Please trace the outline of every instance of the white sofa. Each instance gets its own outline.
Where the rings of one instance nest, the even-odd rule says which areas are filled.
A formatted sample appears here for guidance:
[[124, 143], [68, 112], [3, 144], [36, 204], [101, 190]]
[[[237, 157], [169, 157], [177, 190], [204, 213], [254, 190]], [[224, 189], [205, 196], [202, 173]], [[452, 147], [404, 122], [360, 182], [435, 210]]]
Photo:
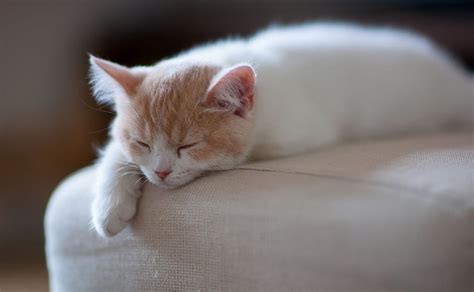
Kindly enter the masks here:
[[100, 238], [90, 227], [91, 186], [96, 171], [92, 168], [84, 169], [67, 178], [55, 191], [50, 201], [45, 219], [47, 260], [52, 291], [332, 291], [472, 291], [474, 275], [473, 223], [474, 219], [474, 146], [472, 133], [446, 133], [348, 144], [300, 156], [248, 164], [233, 170], [211, 174], [175, 191], [163, 191], [150, 185], [146, 187], [137, 215], [132, 224], [116, 237], [108, 239]]

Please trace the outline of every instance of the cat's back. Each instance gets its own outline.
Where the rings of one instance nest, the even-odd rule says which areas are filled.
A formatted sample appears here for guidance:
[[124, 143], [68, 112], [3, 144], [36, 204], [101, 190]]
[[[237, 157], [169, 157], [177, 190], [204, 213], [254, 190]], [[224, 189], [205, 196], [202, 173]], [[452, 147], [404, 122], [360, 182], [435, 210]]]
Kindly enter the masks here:
[[424, 37], [411, 31], [386, 27], [365, 26], [356, 24], [339, 22], [313, 22], [299, 25], [281, 26], [272, 26], [259, 32], [249, 39], [250, 46], [264, 48], [272, 50], [311, 49], [317, 48], [319, 49], [348, 47], [352, 49], [359, 47], [362, 48], [381, 48], [398, 49], [405, 48], [425, 50], [433, 50], [431, 42]]
[[219, 64], [226, 66], [241, 62], [248, 62], [258, 67], [262, 66], [283, 65], [293, 62], [319, 60], [326, 58], [330, 63], [335, 59], [348, 59], [376, 55], [380, 57], [386, 55], [391, 58], [411, 56], [415, 55], [433, 59], [445, 59], [449, 57], [425, 37], [411, 31], [382, 27], [366, 26], [349, 23], [337, 22], [312, 22], [304, 24], [281, 26], [275, 25], [260, 31], [248, 38], [232, 37], [199, 46], [187, 51], [180, 55], [183, 58]]
[[471, 76], [445, 52], [426, 38], [413, 32], [383, 27], [370, 27], [341, 23], [312, 23], [302, 25], [269, 28], [249, 39], [248, 45], [253, 53], [258, 75], [257, 92], [257, 140], [255, 151], [257, 157], [279, 156], [303, 152], [344, 139], [350, 139], [438, 128], [448, 123], [469, 120], [469, 105], [473, 97]]
[[[449, 66], [460, 67], [457, 63], [442, 49], [424, 36], [412, 31], [396, 28], [380, 26], [371, 26], [340, 22], [314, 22], [299, 25], [281, 26], [273, 26], [259, 32], [252, 37], [248, 39], [248, 50], [247, 54], [252, 56], [254, 64], [263, 66], [275, 61], [281, 64], [304, 63], [315, 61], [319, 63], [327, 61], [330, 65], [336, 65], [338, 59], [341, 63], [352, 62], [360, 58], [364, 60], [376, 57], [380, 59], [387, 58], [395, 62], [402, 62], [406, 60], [420, 62], [442, 63]], [[366, 62], [366, 64], [372, 65], [375, 63]]]

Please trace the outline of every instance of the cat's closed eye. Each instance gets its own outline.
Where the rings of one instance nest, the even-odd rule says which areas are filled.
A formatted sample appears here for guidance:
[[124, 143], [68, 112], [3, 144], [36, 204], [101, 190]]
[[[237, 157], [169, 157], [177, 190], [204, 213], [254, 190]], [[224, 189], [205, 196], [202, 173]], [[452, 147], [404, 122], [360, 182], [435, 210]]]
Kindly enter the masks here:
[[142, 147], [148, 149], [146, 150], [151, 151], [151, 147], [146, 143], [142, 141], [138, 140], [135, 141], [135, 142]]
[[196, 142], [194, 143], [188, 144], [178, 147], [177, 152], [178, 157], [182, 156], [181, 155], [181, 151], [191, 148], [197, 145], [200, 142]]

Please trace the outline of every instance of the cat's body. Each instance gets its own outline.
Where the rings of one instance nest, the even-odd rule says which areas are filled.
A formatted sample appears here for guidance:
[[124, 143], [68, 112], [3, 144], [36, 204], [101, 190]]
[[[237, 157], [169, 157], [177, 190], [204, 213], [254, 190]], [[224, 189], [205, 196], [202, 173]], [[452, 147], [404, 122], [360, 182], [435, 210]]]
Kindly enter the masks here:
[[255, 144], [252, 150], [253, 157], [258, 159], [276, 157], [309, 151], [321, 146], [347, 139], [355, 139], [436, 129], [454, 124], [465, 124], [473, 120], [474, 94], [474, 80], [446, 54], [426, 39], [410, 32], [384, 28], [370, 28], [344, 24], [328, 24], [324, 23], [270, 29], [262, 32], [248, 40], [225, 41], [195, 49], [180, 56], [184, 59], [207, 60], [218, 63], [225, 67], [244, 62], [252, 63], [257, 72], [257, 79], [255, 107], [256, 129]]
[[[153, 183], [167, 187], [174, 187], [188, 182], [206, 170], [230, 168], [249, 158], [264, 159], [302, 153], [345, 140], [430, 130], [452, 125], [472, 126], [474, 118], [474, 82], [471, 76], [442, 51], [427, 40], [412, 33], [390, 29], [361, 27], [348, 24], [317, 24], [268, 29], [249, 39], [228, 40], [196, 48], [153, 66], [129, 69], [92, 58], [96, 94], [103, 100], [114, 101], [118, 115], [113, 127], [113, 138], [100, 163], [97, 196], [93, 206], [93, 223], [100, 234], [113, 235], [122, 229], [135, 213], [139, 189], [134, 183], [140, 176], [138, 169]], [[132, 128], [126, 128], [137, 119], [145, 119]], [[117, 170], [124, 167], [130, 174]]]

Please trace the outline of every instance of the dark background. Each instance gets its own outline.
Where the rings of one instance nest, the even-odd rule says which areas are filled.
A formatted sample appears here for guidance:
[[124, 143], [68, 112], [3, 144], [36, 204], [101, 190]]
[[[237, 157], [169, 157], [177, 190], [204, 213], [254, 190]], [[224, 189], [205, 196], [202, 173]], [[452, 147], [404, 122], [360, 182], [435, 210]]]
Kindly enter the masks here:
[[68, 174], [93, 162], [95, 158], [94, 146], [102, 145], [106, 138], [108, 121], [114, 116], [94, 103], [88, 88], [87, 72], [88, 68], [87, 52], [127, 65], [149, 64], [196, 44], [231, 35], [247, 35], [258, 29], [273, 23], [291, 23], [313, 20], [340, 20], [374, 24], [391, 25], [415, 30], [426, 34], [446, 48], [472, 69], [474, 65], [474, 1], [382, 0], [276, 0], [138, 1], [48, 0], [1, 0], [0, 5], [0, 159], [0, 290], [6, 287], [12, 291], [38, 280], [34, 291], [46, 289], [44, 253], [43, 218], [48, 199], [55, 186]]

